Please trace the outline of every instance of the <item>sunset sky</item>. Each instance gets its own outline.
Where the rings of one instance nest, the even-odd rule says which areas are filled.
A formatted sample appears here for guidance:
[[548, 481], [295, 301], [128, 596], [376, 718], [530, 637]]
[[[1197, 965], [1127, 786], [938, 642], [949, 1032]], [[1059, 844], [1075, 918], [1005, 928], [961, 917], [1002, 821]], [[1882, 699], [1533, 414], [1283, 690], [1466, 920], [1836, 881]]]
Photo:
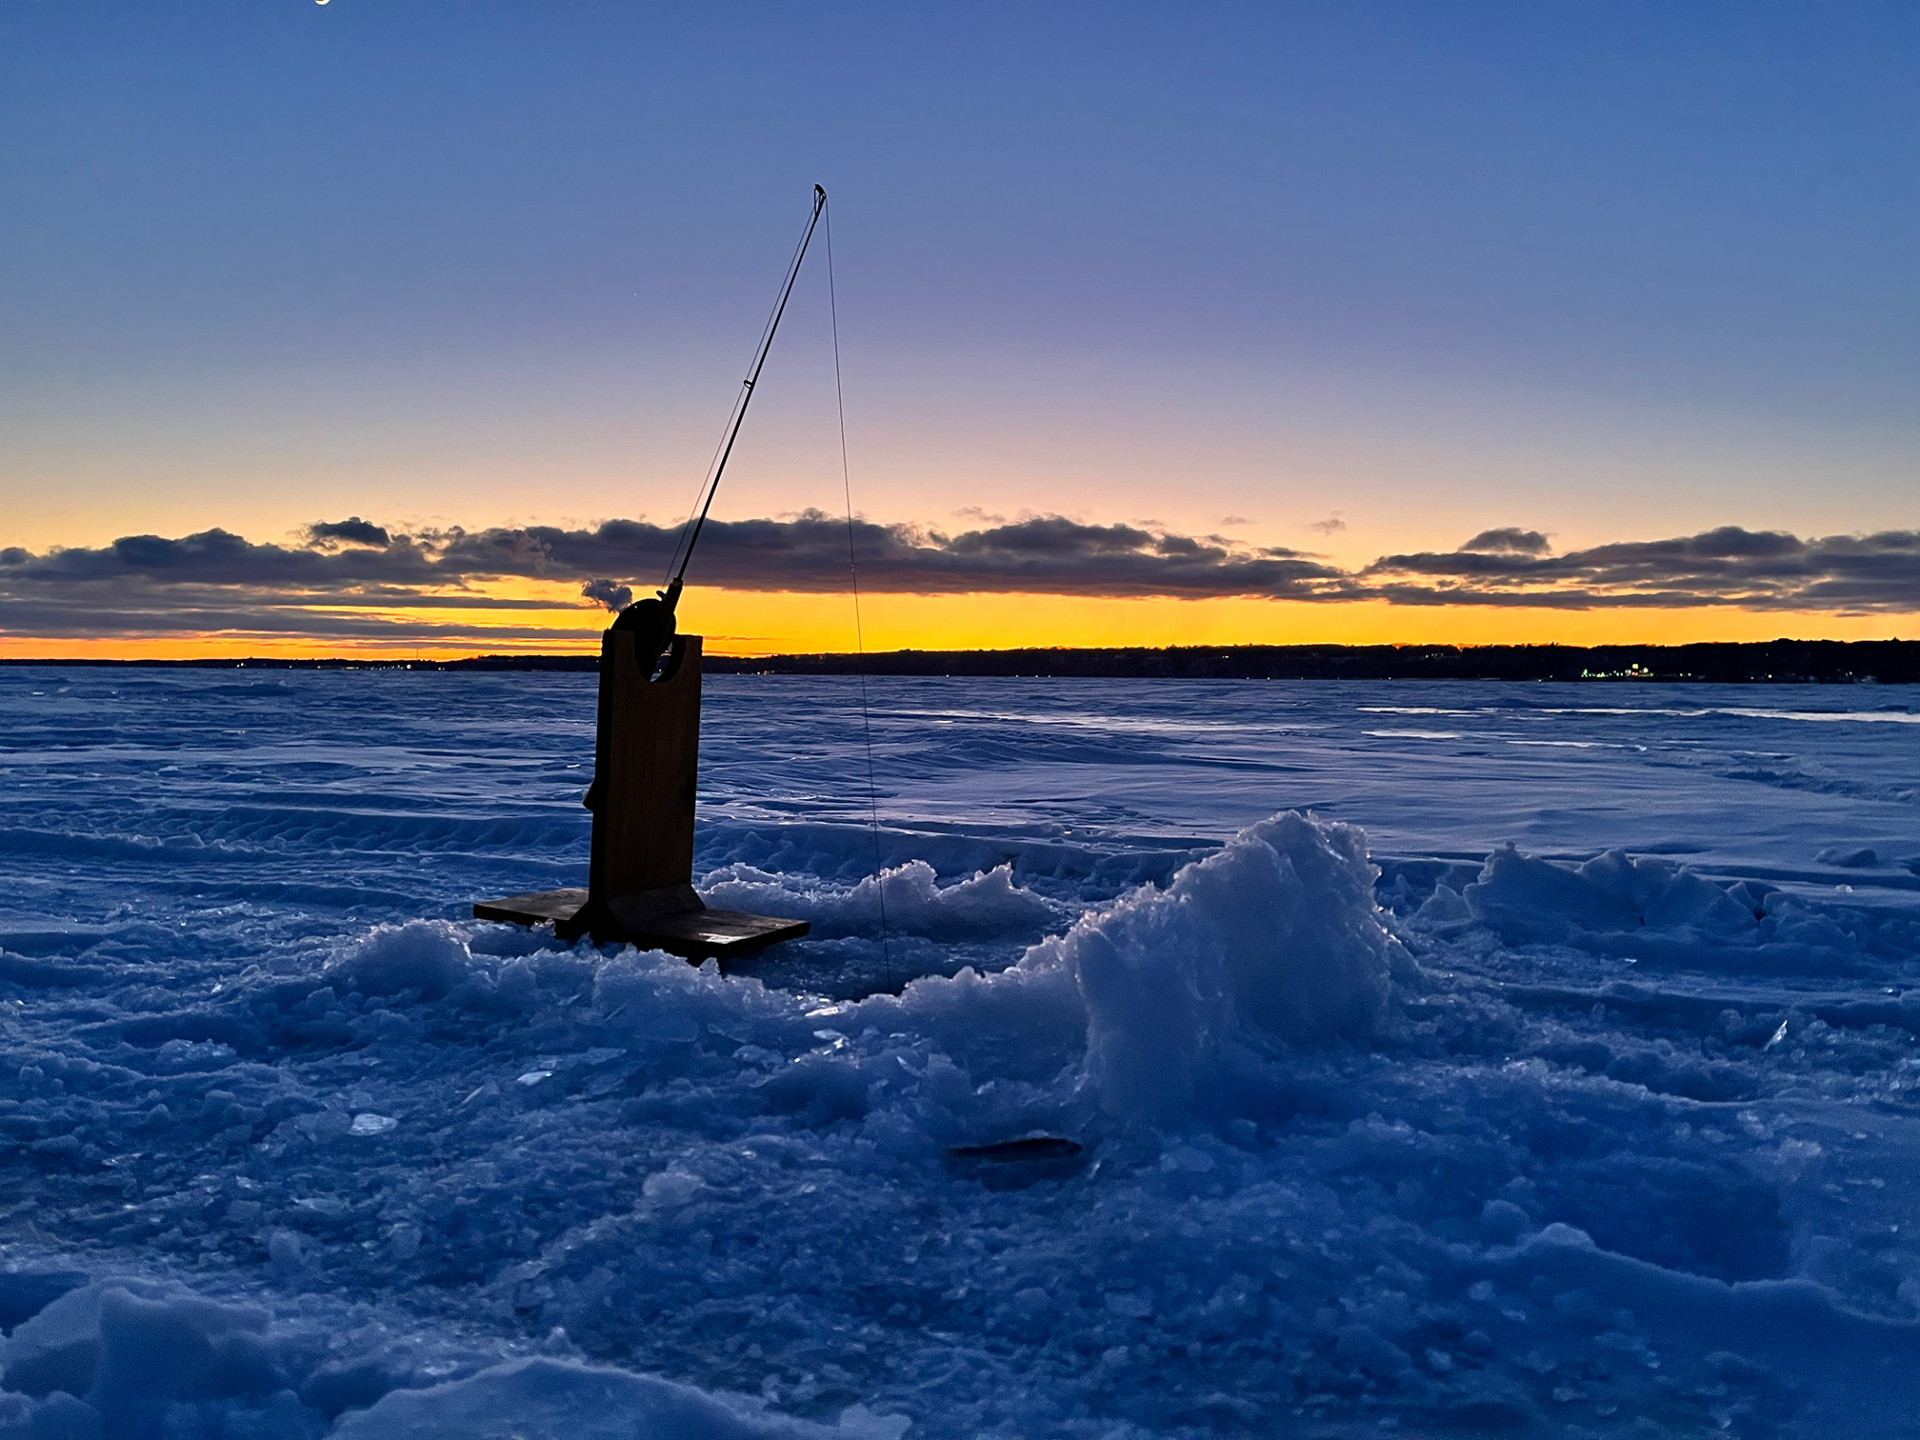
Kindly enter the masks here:
[[[590, 648], [609, 611], [582, 592], [657, 586], [818, 183], [830, 191], [851, 479], [868, 648], [1326, 641], [1652, 641], [1920, 635], [1920, 10], [1908, 4], [628, 4], [314, 0], [0, 1], [0, 655], [445, 654]], [[848, 649], [854, 641], [824, 260], [816, 240], [692, 572], [681, 621], [723, 652]]]

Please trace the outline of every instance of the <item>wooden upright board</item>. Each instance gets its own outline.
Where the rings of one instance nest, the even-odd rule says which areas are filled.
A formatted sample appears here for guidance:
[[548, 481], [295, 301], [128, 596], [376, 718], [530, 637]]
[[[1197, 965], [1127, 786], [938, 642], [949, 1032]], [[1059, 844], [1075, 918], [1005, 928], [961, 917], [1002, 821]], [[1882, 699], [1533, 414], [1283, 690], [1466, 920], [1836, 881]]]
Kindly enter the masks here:
[[602, 899], [691, 884], [700, 725], [702, 636], [676, 636], [660, 679], [641, 673], [634, 656], [634, 632], [610, 628], [603, 635], [596, 735], [594, 819], [589, 876], [589, 892]]

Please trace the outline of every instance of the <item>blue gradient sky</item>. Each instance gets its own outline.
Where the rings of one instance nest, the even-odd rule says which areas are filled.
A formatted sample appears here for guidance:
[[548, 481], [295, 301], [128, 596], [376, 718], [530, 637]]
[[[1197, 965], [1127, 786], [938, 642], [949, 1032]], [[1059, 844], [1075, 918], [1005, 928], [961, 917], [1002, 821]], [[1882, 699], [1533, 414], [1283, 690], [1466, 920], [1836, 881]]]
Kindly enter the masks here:
[[[218, 525], [262, 541], [353, 512], [395, 527], [674, 519], [697, 483], [816, 179], [832, 191], [856, 501], [873, 518], [951, 525], [964, 507], [1161, 524], [1323, 552], [1346, 565], [1514, 524], [1547, 532], [1561, 548], [1738, 525], [1815, 534], [1919, 526], [1920, 367], [1920, 10], [1899, 4], [540, 5], [412, 0], [177, 0], [143, 6], [0, 0], [0, 498], [0, 546], [94, 545], [134, 530], [174, 535]], [[721, 505], [735, 517], [840, 505], [822, 270], [807, 272]]]

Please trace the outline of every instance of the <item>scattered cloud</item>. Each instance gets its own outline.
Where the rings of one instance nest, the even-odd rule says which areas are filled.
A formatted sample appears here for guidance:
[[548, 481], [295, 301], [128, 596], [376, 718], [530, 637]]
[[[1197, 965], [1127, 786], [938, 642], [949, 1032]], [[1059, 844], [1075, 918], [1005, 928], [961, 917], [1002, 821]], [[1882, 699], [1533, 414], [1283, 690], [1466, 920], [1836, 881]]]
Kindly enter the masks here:
[[1487, 552], [1538, 555], [1547, 553], [1551, 548], [1546, 536], [1539, 532], [1510, 527], [1481, 531], [1458, 548], [1462, 552]]
[[610, 579], [602, 578], [586, 581], [581, 588], [582, 596], [603, 606], [609, 611], [617, 613], [632, 604], [634, 591], [631, 586], [618, 584]]
[[1313, 530], [1327, 536], [1344, 531], [1348, 528], [1342, 516], [1342, 512], [1335, 511], [1327, 519], [1307, 524], [1305, 528]]
[[[863, 590], [934, 595], [989, 592], [1191, 599], [1244, 596], [1303, 601], [1377, 600], [1402, 605], [1473, 605], [1571, 609], [1737, 607], [1742, 609], [1898, 613], [1920, 611], [1920, 531], [1812, 538], [1732, 527], [1667, 540], [1620, 542], [1554, 555], [1541, 533], [1512, 527], [1485, 531], [1456, 551], [1387, 555], [1358, 570], [1344, 570], [1303, 552], [1132, 524], [1093, 525], [1059, 516], [1024, 517], [956, 531], [855, 519], [852, 535]], [[257, 544], [219, 528], [179, 538], [127, 536], [99, 548], [0, 549], [0, 633], [44, 637], [221, 632], [408, 639], [462, 634], [458, 617], [430, 612], [494, 612], [490, 624], [525, 611], [525, 634], [541, 634], [536, 620], [619, 609], [638, 591], [659, 584], [678, 531], [640, 521], [614, 520], [592, 527], [445, 528], [405, 535], [354, 517], [309, 527], [305, 544]], [[709, 522], [691, 572], [697, 584], [735, 589], [832, 593], [848, 587], [848, 521], [816, 510], [788, 517]], [[548, 599], [498, 594], [510, 580], [554, 581], [571, 592]]]
[[341, 522], [317, 522], [307, 527], [306, 534], [310, 543], [318, 548], [330, 549], [336, 544], [349, 544], [373, 547], [385, 547], [390, 544], [391, 537], [385, 528], [353, 516]]
[[1248, 517], [1235, 514], [1230, 514], [1221, 518], [1219, 523], [1223, 528], [1243, 526], [1252, 523]]

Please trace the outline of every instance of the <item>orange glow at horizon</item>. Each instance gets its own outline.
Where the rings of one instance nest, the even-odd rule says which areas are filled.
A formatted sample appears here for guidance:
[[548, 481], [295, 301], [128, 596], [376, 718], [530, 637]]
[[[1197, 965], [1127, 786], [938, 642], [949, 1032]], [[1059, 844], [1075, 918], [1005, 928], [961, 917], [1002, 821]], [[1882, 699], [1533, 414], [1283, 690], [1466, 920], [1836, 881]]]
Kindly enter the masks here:
[[[1920, 632], [1915, 616], [1746, 611], [1729, 608], [1570, 611], [1544, 608], [1461, 606], [1407, 607], [1376, 601], [1315, 604], [1244, 597], [1200, 600], [1130, 599], [1002, 593], [935, 596], [882, 593], [862, 597], [863, 643], [867, 651], [1262, 644], [1673, 644], [1789, 638], [1884, 639]], [[156, 637], [102, 635], [85, 639], [0, 635], [0, 659], [363, 658], [441, 660], [484, 654], [593, 653], [609, 616], [537, 583], [526, 586], [525, 599], [551, 599], [554, 608], [483, 613], [435, 607], [429, 597], [415, 607], [356, 613], [355, 618], [431, 624], [439, 633], [421, 638], [405, 635], [336, 638], [240, 630]], [[680, 604], [681, 628], [706, 635], [708, 654], [737, 656], [854, 651], [857, 641], [849, 596], [690, 589]]]

